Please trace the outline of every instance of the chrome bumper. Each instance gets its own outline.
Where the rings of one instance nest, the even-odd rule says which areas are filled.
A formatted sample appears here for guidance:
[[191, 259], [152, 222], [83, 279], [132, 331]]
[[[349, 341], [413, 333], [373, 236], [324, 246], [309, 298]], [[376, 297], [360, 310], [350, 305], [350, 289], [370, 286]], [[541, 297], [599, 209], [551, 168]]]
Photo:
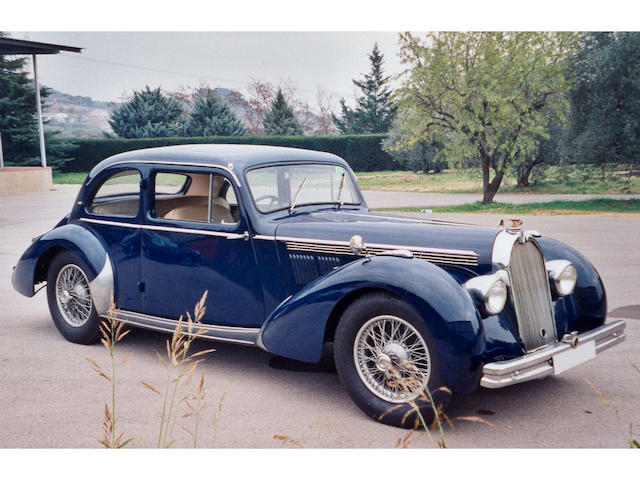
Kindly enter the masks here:
[[[488, 388], [499, 388], [547, 376], [554, 373], [553, 356], [573, 348], [569, 343], [558, 342], [542, 349], [515, 359], [484, 364], [480, 386]], [[590, 341], [595, 341], [596, 355], [625, 340], [624, 330], [626, 325], [623, 320], [618, 320], [578, 335], [578, 345]]]

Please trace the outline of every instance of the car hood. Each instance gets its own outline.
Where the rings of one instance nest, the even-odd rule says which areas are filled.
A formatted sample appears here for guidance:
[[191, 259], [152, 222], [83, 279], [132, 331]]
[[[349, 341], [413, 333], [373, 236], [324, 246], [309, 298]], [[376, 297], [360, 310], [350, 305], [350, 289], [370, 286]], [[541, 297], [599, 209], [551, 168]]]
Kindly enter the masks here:
[[294, 239], [308, 241], [348, 242], [353, 235], [360, 235], [367, 246], [375, 246], [374, 251], [413, 247], [419, 249], [447, 250], [454, 256], [458, 251], [462, 256], [477, 257], [477, 266], [466, 265], [475, 272], [482, 273], [491, 270], [491, 258], [493, 243], [499, 229], [459, 223], [419, 219], [374, 213], [332, 210], [324, 212], [301, 213], [281, 220], [276, 228], [276, 239], [290, 241]]

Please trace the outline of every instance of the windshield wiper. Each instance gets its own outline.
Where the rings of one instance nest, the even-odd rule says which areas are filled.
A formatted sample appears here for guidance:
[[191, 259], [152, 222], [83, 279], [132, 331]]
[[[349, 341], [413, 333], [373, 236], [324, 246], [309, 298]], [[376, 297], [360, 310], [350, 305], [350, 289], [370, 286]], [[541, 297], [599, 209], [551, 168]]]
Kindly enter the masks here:
[[345, 172], [343, 172], [341, 178], [338, 195], [337, 202], [341, 207], [344, 203], [344, 202], [342, 198], [343, 189], [345, 181]]
[[292, 213], [295, 207], [298, 198], [307, 180], [307, 177], [305, 177], [298, 188], [298, 189], [294, 197], [288, 212]]

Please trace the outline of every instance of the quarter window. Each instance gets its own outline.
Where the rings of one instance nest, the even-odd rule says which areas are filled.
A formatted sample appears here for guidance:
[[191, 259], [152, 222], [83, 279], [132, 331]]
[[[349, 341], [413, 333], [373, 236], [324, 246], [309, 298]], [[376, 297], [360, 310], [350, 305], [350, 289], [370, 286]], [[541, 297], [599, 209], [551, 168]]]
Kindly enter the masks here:
[[88, 204], [87, 210], [91, 213], [101, 215], [135, 217], [138, 215], [140, 200], [140, 184], [141, 178], [140, 173], [136, 170], [124, 170], [113, 174], [107, 178], [97, 190]]

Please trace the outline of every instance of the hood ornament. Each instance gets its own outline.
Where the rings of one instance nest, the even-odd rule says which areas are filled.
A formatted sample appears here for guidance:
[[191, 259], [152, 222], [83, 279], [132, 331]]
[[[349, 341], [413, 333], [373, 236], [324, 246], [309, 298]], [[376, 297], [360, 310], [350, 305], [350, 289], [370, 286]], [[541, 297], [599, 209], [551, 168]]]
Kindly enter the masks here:
[[520, 231], [520, 227], [523, 225], [523, 221], [520, 219], [516, 218], [512, 218], [508, 220], [512, 223], [510, 227], [505, 227], [505, 223], [504, 219], [501, 219], [499, 223], [499, 227], [503, 228], [509, 232], [516, 232]]

